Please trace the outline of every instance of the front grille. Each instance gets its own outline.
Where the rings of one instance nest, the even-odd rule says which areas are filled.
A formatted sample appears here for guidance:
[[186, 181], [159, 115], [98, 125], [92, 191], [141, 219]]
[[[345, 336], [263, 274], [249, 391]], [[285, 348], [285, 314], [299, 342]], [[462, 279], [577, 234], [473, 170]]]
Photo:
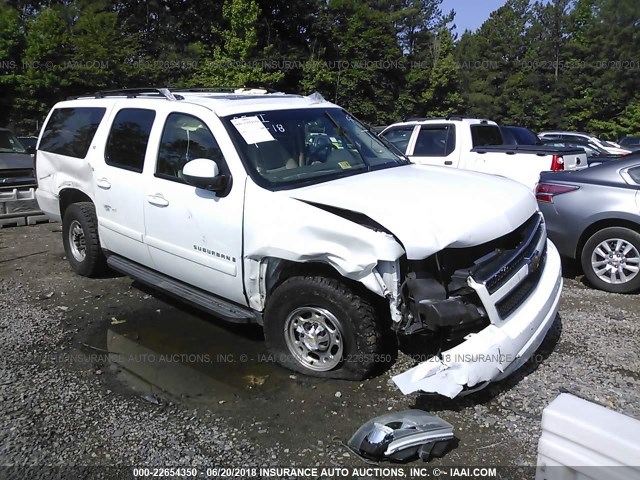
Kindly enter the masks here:
[[[515, 249], [509, 252], [506, 252], [500, 260], [502, 264], [493, 274], [487, 275], [483, 282], [491, 295], [499, 290], [511, 277], [514, 273], [521, 269], [525, 263], [527, 258], [531, 257], [534, 253], [541, 236], [544, 235], [544, 226], [541, 216], [536, 214], [527, 221], [521, 228], [523, 235], [523, 239]], [[477, 282], [479, 280], [474, 276]]]
[[10, 188], [20, 186], [35, 185], [36, 181], [33, 169], [7, 169], [3, 170], [0, 170], [0, 188]]
[[496, 304], [497, 311], [501, 318], [506, 318], [514, 312], [529, 296], [539, 282], [541, 276], [546, 262], [546, 245], [541, 254], [541, 258], [539, 266], [535, 272], [529, 275], [515, 288], [499, 301]]
[[32, 168], [27, 168], [25, 169], [4, 169], [0, 170], [0, 178], [12, 178], [25, 177], [29, 177], [34, 178], [34, 173]]
[[[488, 302], [485, 306], [490, 309], [492, 302], [498, 316], [503, 319], [507, 318], [527, 299], [538, 283], [543, 270], [546, 257], [546, 236], [544, 222], [540, 214], [536, 213], [509, 236], [516, 239], [510, 248], [497, 249], [482, 259], [471, 273], [473, 280], [477, 283], [484, 285], [487, 295], [483, 297], [483, 302]], [[518, 273], [523, 270], [527, 272], [525, 277], [509, 291], [505, 292], [500, 290]]]

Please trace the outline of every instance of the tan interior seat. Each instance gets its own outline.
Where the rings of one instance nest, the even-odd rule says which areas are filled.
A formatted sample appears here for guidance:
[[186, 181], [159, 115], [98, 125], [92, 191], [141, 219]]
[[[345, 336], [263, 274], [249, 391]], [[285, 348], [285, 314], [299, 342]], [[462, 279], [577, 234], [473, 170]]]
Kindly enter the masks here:
[[250, 148], [251, 153], [255, 155], [254, 162], [258, 171], [269, 172], [275, 172], [286, 169], [298, 168], [298, 164], [286, 148], [277, 141], [270, 141], [256, 144]]

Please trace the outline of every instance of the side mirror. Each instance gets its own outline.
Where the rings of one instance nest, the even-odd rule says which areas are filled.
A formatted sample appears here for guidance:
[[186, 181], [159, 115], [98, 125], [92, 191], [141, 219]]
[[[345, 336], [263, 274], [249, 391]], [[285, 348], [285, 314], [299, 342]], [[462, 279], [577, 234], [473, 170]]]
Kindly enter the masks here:
[[224, 189], [227, 185], [228, 181], [228, 177], [220, 174], [216, 162], [212, 160], [203, 158], [199, 158], [190, 161], [184, 165], [182, 172], [182, 176], [188, 184], [196, 187], [216, 192]]
[[28, 146], [30, 147], [26, 147], [25, 149], [27, 153], [32, 155], [35, 154], [36, 150], [35, 146]]

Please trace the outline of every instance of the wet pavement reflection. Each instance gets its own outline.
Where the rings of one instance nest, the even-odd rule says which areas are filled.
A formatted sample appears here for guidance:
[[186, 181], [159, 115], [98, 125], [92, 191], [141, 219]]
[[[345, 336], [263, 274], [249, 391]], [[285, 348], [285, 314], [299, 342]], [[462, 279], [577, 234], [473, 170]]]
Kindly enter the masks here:
[[148, 402], [163, 405], [171, 402], [215, 412], [230, 425], [243, 431], [246, 438], [258, 441], [265, 435], [277, 435], [279, 442], [292, 448], [308, 441], [307, 432], [313, 431], [326, 441], [335, 437], [348, 438], [356, 427], [376, 414], [384, 413], [397, 404], [407, 402], [401, 395], [389, 394], [388, 376], [382, 375], [359, 382], [318, 378], [296, 373], [279, 366], [266, 349], [261, 326], [231, 324], [191, 308], [180, 302], [157, 294], [146, 295], [135, 286], [130, 290], [132, 299], [121, 303], [113, 302], [86, 338], [87, 344], [99, 350], [108, 352], [106, 370], [111, 374], [103, 377], [107, 387], [124, 395], [135, 395]]
[[274, 391], [291, 381], [289, 377], [291, 373], [275, 364], [266, 349], [260, 326], [253, 325], [230, 325], [214, 319], [209, 320], [172, 308], [165, 308], [161, 310], [139, 311], [112, 318], [106, 332], [106, 346], [111, 364], [117, 367], [119, 377], [141, 392], [170, 397], [174, 400], [211, 403], [239, 396], [256, 396]]

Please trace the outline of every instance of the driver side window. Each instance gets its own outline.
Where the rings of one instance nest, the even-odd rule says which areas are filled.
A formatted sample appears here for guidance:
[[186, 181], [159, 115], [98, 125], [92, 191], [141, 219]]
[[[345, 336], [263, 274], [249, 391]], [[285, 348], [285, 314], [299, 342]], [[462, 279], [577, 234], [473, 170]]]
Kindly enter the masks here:
[[155, 176], [184, 183], [182, 176], [182, 171], [185, 164], [190, 161], [197, 158], [205, 158], [216, 161], [220, 167], [223, 160], [222, 153], [213, 135], [204, 122], [194, 116], [182, 113], [171, 113], [167, 118], [163, 131], [159, 148]]

